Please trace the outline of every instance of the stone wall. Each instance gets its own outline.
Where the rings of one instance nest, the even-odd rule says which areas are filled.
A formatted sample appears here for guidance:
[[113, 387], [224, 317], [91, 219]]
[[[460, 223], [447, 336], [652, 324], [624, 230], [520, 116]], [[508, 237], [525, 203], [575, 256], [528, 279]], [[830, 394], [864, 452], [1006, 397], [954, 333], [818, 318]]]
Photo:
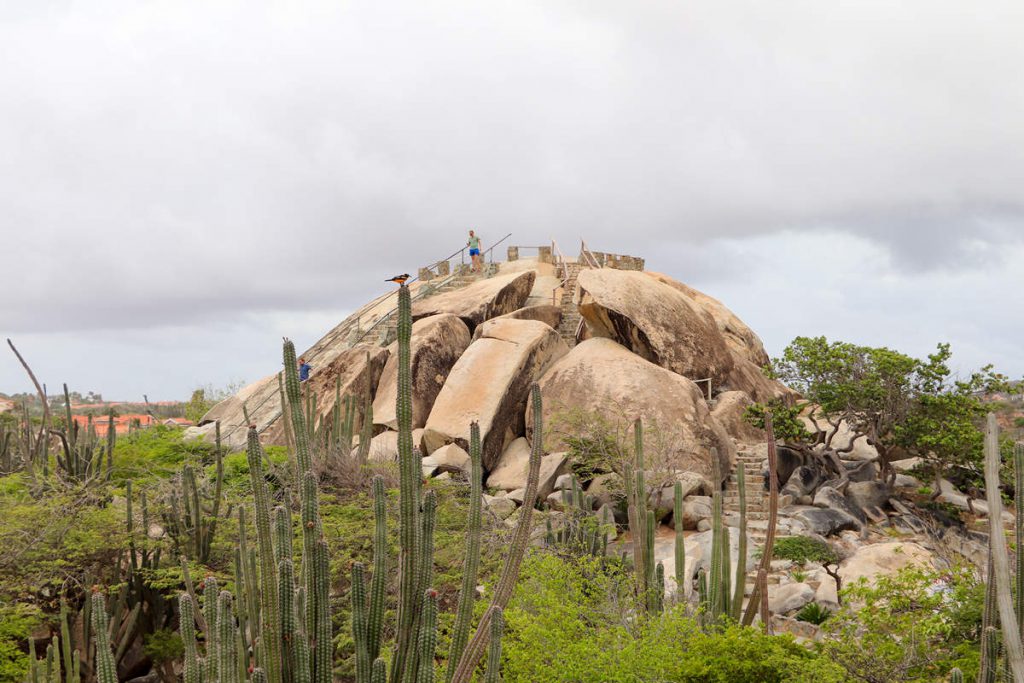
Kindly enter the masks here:
[[[623, 270], [643, 271], [645, 268], [645, 260], [640, 257], [627, 255], [615, 254], [605, 252], [589, 251], [596, 259], [602, 267]], [[585, 256], [582, 252], [578, 260], [582, 263], [588, 262]]]

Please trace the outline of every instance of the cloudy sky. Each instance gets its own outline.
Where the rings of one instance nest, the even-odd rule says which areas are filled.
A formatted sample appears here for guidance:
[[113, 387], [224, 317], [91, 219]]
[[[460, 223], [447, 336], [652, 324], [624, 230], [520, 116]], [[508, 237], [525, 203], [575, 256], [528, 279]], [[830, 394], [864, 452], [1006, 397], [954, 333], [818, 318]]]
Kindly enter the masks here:
[[[282, 334], [308, 346], [355, 306], [383, 290], [383, 278], [439, 258], [462, 245], [466, 228], [476, 227], [486, 242], [512, 231], [515, 243], [576, 245], [581, 236], [596, 249], [644, 255], [649, 265], [719, 297], [756, 330], [775, 354], [797, 334], [821, 334], [923, 354], [947, 340], [964, 371], [988, 361], [1017, 377], [1024, 373], [1024, 76], [1023, 5], [1019, 0], [803, 2], [660, 1], [346, 2], [36, 0], [0, 5], [0, 336], [12, 337], [45, 382], [122, 398], [183, 398], [194, 386], [255, 379], [277, 368]], [[0, 348], [0, 392], [30, 387], [11, 353]]]

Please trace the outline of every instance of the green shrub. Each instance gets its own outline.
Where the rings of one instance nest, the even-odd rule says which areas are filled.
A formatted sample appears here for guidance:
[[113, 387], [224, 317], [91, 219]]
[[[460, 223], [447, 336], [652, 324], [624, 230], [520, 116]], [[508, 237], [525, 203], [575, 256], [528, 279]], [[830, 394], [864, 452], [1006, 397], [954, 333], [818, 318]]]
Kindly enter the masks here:
[[815, 602], [812, 602], [807, 604], [797, 612], [796, 617], [797, 620], [817, 625], [821, 625], [828, 620], [832, 613], [829, 609]]
[[0, 605], [0, 682], [22, 681], [29, 667], [29, 656], [19, 647], [41, 623], [41, 617], [37, 607], [24, 604], [17, 604], [10, 606]]
[[752, 683], [795, 682], [837, 683], [845, 679], [840, 669], [787, 637], [770, 637], [756, 630], [733, 625], [706, 635], [681, 607], [639, 623], [630, 595], [628, 577], [591, 557], [568, 559], [537, 551], [527, 557], [514, 598], [506, 612], [507, 632], [503, 641], [504, 683], [614, 683], [619, 682]]
[[773, 548], [773, 557], [777, 559], [786, 559], [802, 565], [808, 562], [815, 562], [823, 564], [833, 564], [837, 562], [838, 558], [834, 550], [825, 542], [819, 539], [803, 536], [793, 536], [776, 539]]

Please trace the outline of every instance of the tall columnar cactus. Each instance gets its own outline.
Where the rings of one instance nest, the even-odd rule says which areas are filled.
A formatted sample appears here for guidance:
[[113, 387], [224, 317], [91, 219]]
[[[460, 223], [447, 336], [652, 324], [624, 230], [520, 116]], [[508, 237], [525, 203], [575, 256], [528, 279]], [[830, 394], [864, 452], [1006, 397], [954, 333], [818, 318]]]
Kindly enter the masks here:
[[385, 608], [387, 577], [387, 531], [386, 502], [383, 477], [375, 476], [372, 482], [375, 527], [374, 531], [373, 570], [367, 620], [367, 637], [368, 659], [372, 662], [376, 660], [382, 648], [382, 631]]
[[[994, 413], [988, 413], [984, 443], [986, 496], [989, 509], [989, 535], [990, 559], [996, 591], [996, 601], [1006, 660], [1014, 680], [1020, 683], [1024, 683], [1024, 648], [1021, 643], [1019, 621], [1014, 609], [1009, 562], [1003, 528], [999, 470], [1001, 464], [998, 427]], [[1014, 495], [1021, 495], [1018, 490]]]
[[[772, 415], [770, 411], [765, 413], [764, 420], [764, 428], [766, 435], [768, 460], [769, 498], [769, 516], [767, 530], [760, 563], [758, 567], [758, 576], [769, 571], [773, 553], [778, 512], [778, 476], [777, 447], [774, 433]], [[742, 619], [742, 624], [749, 627], [760, 608], [762, 613], [762, 625], [766, 632], [770, 631], [771, 626], [767, 608], [767, 596], [762, 596], [762, 585], [759, 580], [755, 585]]]
[[254, 498], [258, 553], [260, 561], [261, 609], [259, 647], [264, 656], [262, 663], [270, 683], [281, 683], [282, 662], [278, 578], [271, 528], [270, 495], [263, 468], [263, 453], [255, 427], [250, 427], [248, 433], [248, 444], [247, 453]]
[[466, 547], [460, 591], [447, 667], [446, 682], [450, 683], [468, 639], [476, 593], [477, 578], [479, 566], [482, 525], [482, 462], [479, 424], [475, 421], [470, 424], [469, 454], [471, 463], [470, 479], [471, 485]]
[[365, 584], [365, 568], [361, 562], [354, 562], [352, 568], [352, 586], [351, 591], [353, 639], [355, 643], [356, 665], [356, 681], [368, 681], [372, 673], [369, 653], [368, 608]]
[[531, 388], [531, 400], [533, 413], [534, 437], [532, 444], [524, 500], [502, 572], [494, 591], [491, 602], [481, 618], [476, 631], [463, 653], [453, 678], [456, 683], [467, 683], [483, 654], [490, 636], [490, 625], [496, 611], [505, 609], [512, 594], [530, 537], [532, 513], [537, 501], [537, 493], [542, 453], [543, 429], [542, 400], [539, 387], [535, 382]]
[[674, 547], [675, 573], [677, 599], [680, 603], [685, 600], [688, 580], [685, 568], [686, 557], [685, 552], [684, 521], [684, 505], [682, 487], [682, 483], [677, 481], [674, 485], [674, 496], [673, 521], [675, 528], [675, 543]]
[[187, 593], [182, 593], [179, 597], [179, 632], [184, 646], [183, 667], [183, 683], [201, 683], [203, 676], [203, 663], [199, 657], [196, 639], [195, 622], [195, 606], [191, 596]]
[[733, 585], [733, 592], [729, 614], [734, 621], [739, 621], [746, 582], [748, 541], [747, 506], [745, 476], [745, 467], [743, 462], [738, 462], [736, 472], [739, 501], [739, 507], [740, 519], [737, 563]]
[[104, 596], [100, 591], [94, 589], [91, 598], [92, 606], [92, 620], [93, 640], [95, 644], [95, 672], [98, 683], [117, 683], [118, 680], [114, 656], [111, 646], [108, 618]]
[[416, 683], [434, 683], [434, 657], [436, 649], [436, 630], [437, 626], [438, 594], [436, 590], [429, 588], [425, 590], [419, 632], [419, 662]]
[[950, 672], [950, 683], [964, 683], [964, 677], [961, 669], [957, 668], [953, 668]]
[[496, 609], [491, 624], [491, 633], [485, 678], [485, 683], [500, 683], [501, 654], [503, 633], [504, 633], [504, 615], [502, 609]]

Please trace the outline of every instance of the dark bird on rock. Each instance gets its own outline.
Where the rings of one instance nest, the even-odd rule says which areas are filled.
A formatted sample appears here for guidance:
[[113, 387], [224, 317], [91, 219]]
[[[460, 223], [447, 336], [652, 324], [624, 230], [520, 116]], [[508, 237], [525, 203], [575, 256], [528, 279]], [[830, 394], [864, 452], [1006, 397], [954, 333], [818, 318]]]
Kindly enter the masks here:
[[398, 284], [403, 284], [410, 278], [409, 274], [398, 275], [393, 277], [386, 280], [388, 282], [394, 282]]

